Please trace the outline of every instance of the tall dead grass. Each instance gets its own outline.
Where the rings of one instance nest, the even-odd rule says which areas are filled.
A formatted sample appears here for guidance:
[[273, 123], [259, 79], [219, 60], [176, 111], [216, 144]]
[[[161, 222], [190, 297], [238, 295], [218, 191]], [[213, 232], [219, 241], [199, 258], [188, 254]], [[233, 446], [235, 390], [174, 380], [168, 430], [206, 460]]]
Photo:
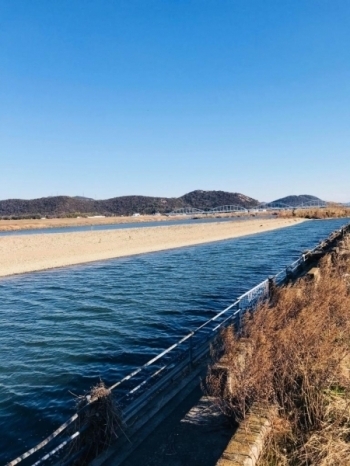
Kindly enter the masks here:
[[[307, 465], [332, 466], [350, 464], [350, 357], [350, 285], [346, 275], [350, 268], [345, 259], [337, 259], [332, 264], [329, 256], [320, 262], [321, 277], [319, 281], [299, 280], [296, 284], [276, 290], [272, 303], [263, 305], [257, 311], [246, 316], [242, 331], [239, 335], [231, 327], [222, 334], [225, 364], [228, 368], [228, 375], [215, 369], [215, 364], [210, 370], [207, 379], [207, 386], [210, 394], [216, 396], [224, 412], [237, 420], [245, 418], [252, 404], [274, 404], [278, 409], [278, 416], [274, 421], [268, 447], [261, 461], [262, 465], [284, 465], [303, 466]], [[242, 356], [242, 344], [245, 349]]]
[[317, 219], [340, 218], [350, 218], [350, 208], [342, 206], [335, 204], [331, 204], [323, 208], [298, 209], [294, 209], [293, 211], [287, 210], [283, 210], [278, 212], [278, 218], [289, 218], [294, 217], [310, 219]]

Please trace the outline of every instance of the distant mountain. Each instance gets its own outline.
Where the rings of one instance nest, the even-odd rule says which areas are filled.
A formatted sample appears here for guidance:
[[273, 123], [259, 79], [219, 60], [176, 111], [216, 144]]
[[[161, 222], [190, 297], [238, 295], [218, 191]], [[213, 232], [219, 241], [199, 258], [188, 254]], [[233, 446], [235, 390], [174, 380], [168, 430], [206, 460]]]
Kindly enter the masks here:
[[320, 199], [320, 198], [310, 195], [293, 195], [289, 196], [286, 196], [286, 197], [275, 200], [274, 203], [282, 203], [291, 206], [291, 207], [301, 205], [302, 203], [306, 203], [312, 201], [316, 201], [325, 202]]
[[153, 197], [141, 196], [125, 196], [113, 198], [105, 200], [96, 200], [78, 196], [74, 197], [62, 196], [48, 197], [30, 200], [12, 199], [0, 201], [0, 217], [14, 217], [18, 218], [43, 217], [61, 217], [81, 215], [131, 215], [136, 212], [141, 214], [166, 213], [178, 208], [191, 207], [204, 209], [208, 209], [223, 205], [238, 205], [247, 208], [258, 206], [258, 201], [242, 194], [219, 191], [207, 191], [197, 190], [178, 198]]
[[237, 205], [248, 208], [257, 206], [258, 201], [242, 194], [236, 193], [232, 193], [221, 191], [208, 191], [196, 190], [184, 195], [179, 199], [183, 201], [184, 205], [189, 206], [200, 209], [208, 209], [219, 206], [226, 205]]

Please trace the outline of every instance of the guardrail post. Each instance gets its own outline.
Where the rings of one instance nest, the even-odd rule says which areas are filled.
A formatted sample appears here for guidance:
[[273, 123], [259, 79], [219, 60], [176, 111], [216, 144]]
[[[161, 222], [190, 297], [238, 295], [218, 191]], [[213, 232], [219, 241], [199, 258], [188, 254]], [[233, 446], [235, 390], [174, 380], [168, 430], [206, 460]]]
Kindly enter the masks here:
[[191, 332], [191, 335], [189, 339], [189, 361], [190, 369], [192, 372], [193, 366], [193, 332]]
[[286, 277], [287, 281], [291, 280], [293, 277], [293, 273], [290, 268], [291, 267], [286, 267]]
[[275, 278], [273, 276], [268, 278], [268, 298], [271, 299], [272, 299], [274, 293], [276, 288]]
[[238, 331], [240, 331], [242, 327], [242, 314], [241, 301], [238, 301], [237, 305], [238, 315]]

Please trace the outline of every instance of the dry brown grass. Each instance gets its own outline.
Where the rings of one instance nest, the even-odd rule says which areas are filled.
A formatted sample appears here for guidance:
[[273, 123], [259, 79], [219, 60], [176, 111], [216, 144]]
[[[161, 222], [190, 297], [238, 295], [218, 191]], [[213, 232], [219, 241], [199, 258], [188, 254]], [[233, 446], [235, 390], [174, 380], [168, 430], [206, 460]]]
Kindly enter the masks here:
[[[223, 333], [222, 338], [226, 363], [230, 372], [230, 390], [225, 376], [213, 368], [209, 372], [207, 383], [210, 394], [218, 397], [221, 406], [226, 414], [239, 420], [245, 417], [253, 403], [276, 404], [279, 414], [274, 421], [268, 447], [261, 461], [261, 465], [284, 465], [303, 466], [310, 465], [333, 466], [350, 464], [350, 379], [347, 371], [350, 351], [350, 289], [346, 276], [350, 268], [344, 259], [336, 259], [333, 264], [326, 258], [320, 263], [321, 275], [319, 282], [300, 280], [295, 284], [277, 290], [272, 303], [261, 306], [254, 314], [247, 315], [240, 336], [231, 327]], [[242, 338], [244, 338], [245, 354], [242, 358]]]
[[86, 465], [99, 454], [106, 449], [122, 434], [127, 437], [120, 412], [113, 398], [111, 391], [105, 387], [102, 381], [92, 388], [88, 397], [77, 397], [77, 409], [81, 412], [77, 421], [72, 430], [80, 430], [81, 434], [76, 440], [68, 453], [69, 459], [77, 452], [83, 451], [83, 453], [74, 464], [77, 465]]
[[278, 211], [278, 218], [296, 218], [317, 219], [340, 218], [350, 218], [350, 208], [342, 206], [335, 204], [330, 204], [323, 208], [297, 209], [292, 210], [294, 211]]

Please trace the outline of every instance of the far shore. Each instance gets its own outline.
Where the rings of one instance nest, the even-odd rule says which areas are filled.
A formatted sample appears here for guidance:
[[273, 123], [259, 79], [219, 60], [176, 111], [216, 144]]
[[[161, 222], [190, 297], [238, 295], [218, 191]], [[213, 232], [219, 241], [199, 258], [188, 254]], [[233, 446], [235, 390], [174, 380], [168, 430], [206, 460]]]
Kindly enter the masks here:
[[5, 276], [97, 261], [183, 247], [234, 238], [273, 230], [293, 226], [306, 220], [294, 219], [256, 219], [243, 222], [218, 222], [188, 225], [166, 225], [162, 228], [152, 227], [117, 230], [76, 232], [69, 233], [18, 235], [0, 237], [0, 276]]
[[[164, 215], [141, 215], [139, 216], [119, 216], [105, 217], [101, 216], [89, 217], [61, 218], [24, 219], [14, 220], [6, 220], [0, 219], [0, 232], [29, 230], [72, 227], [91, 226], [105, 225], [122, 224], [135, 224], [149, 222], [176, 222], [176, 220], [191, 219], [191, 216], [187, 215], [168, 216]], [[201, 219], [230, 218], [256, 218], [257, 214], [246, 212], [238, 213], [200, 215], [197, 217]], [[267, 212], [262, 212], [257, 216], [267, 216]]]

